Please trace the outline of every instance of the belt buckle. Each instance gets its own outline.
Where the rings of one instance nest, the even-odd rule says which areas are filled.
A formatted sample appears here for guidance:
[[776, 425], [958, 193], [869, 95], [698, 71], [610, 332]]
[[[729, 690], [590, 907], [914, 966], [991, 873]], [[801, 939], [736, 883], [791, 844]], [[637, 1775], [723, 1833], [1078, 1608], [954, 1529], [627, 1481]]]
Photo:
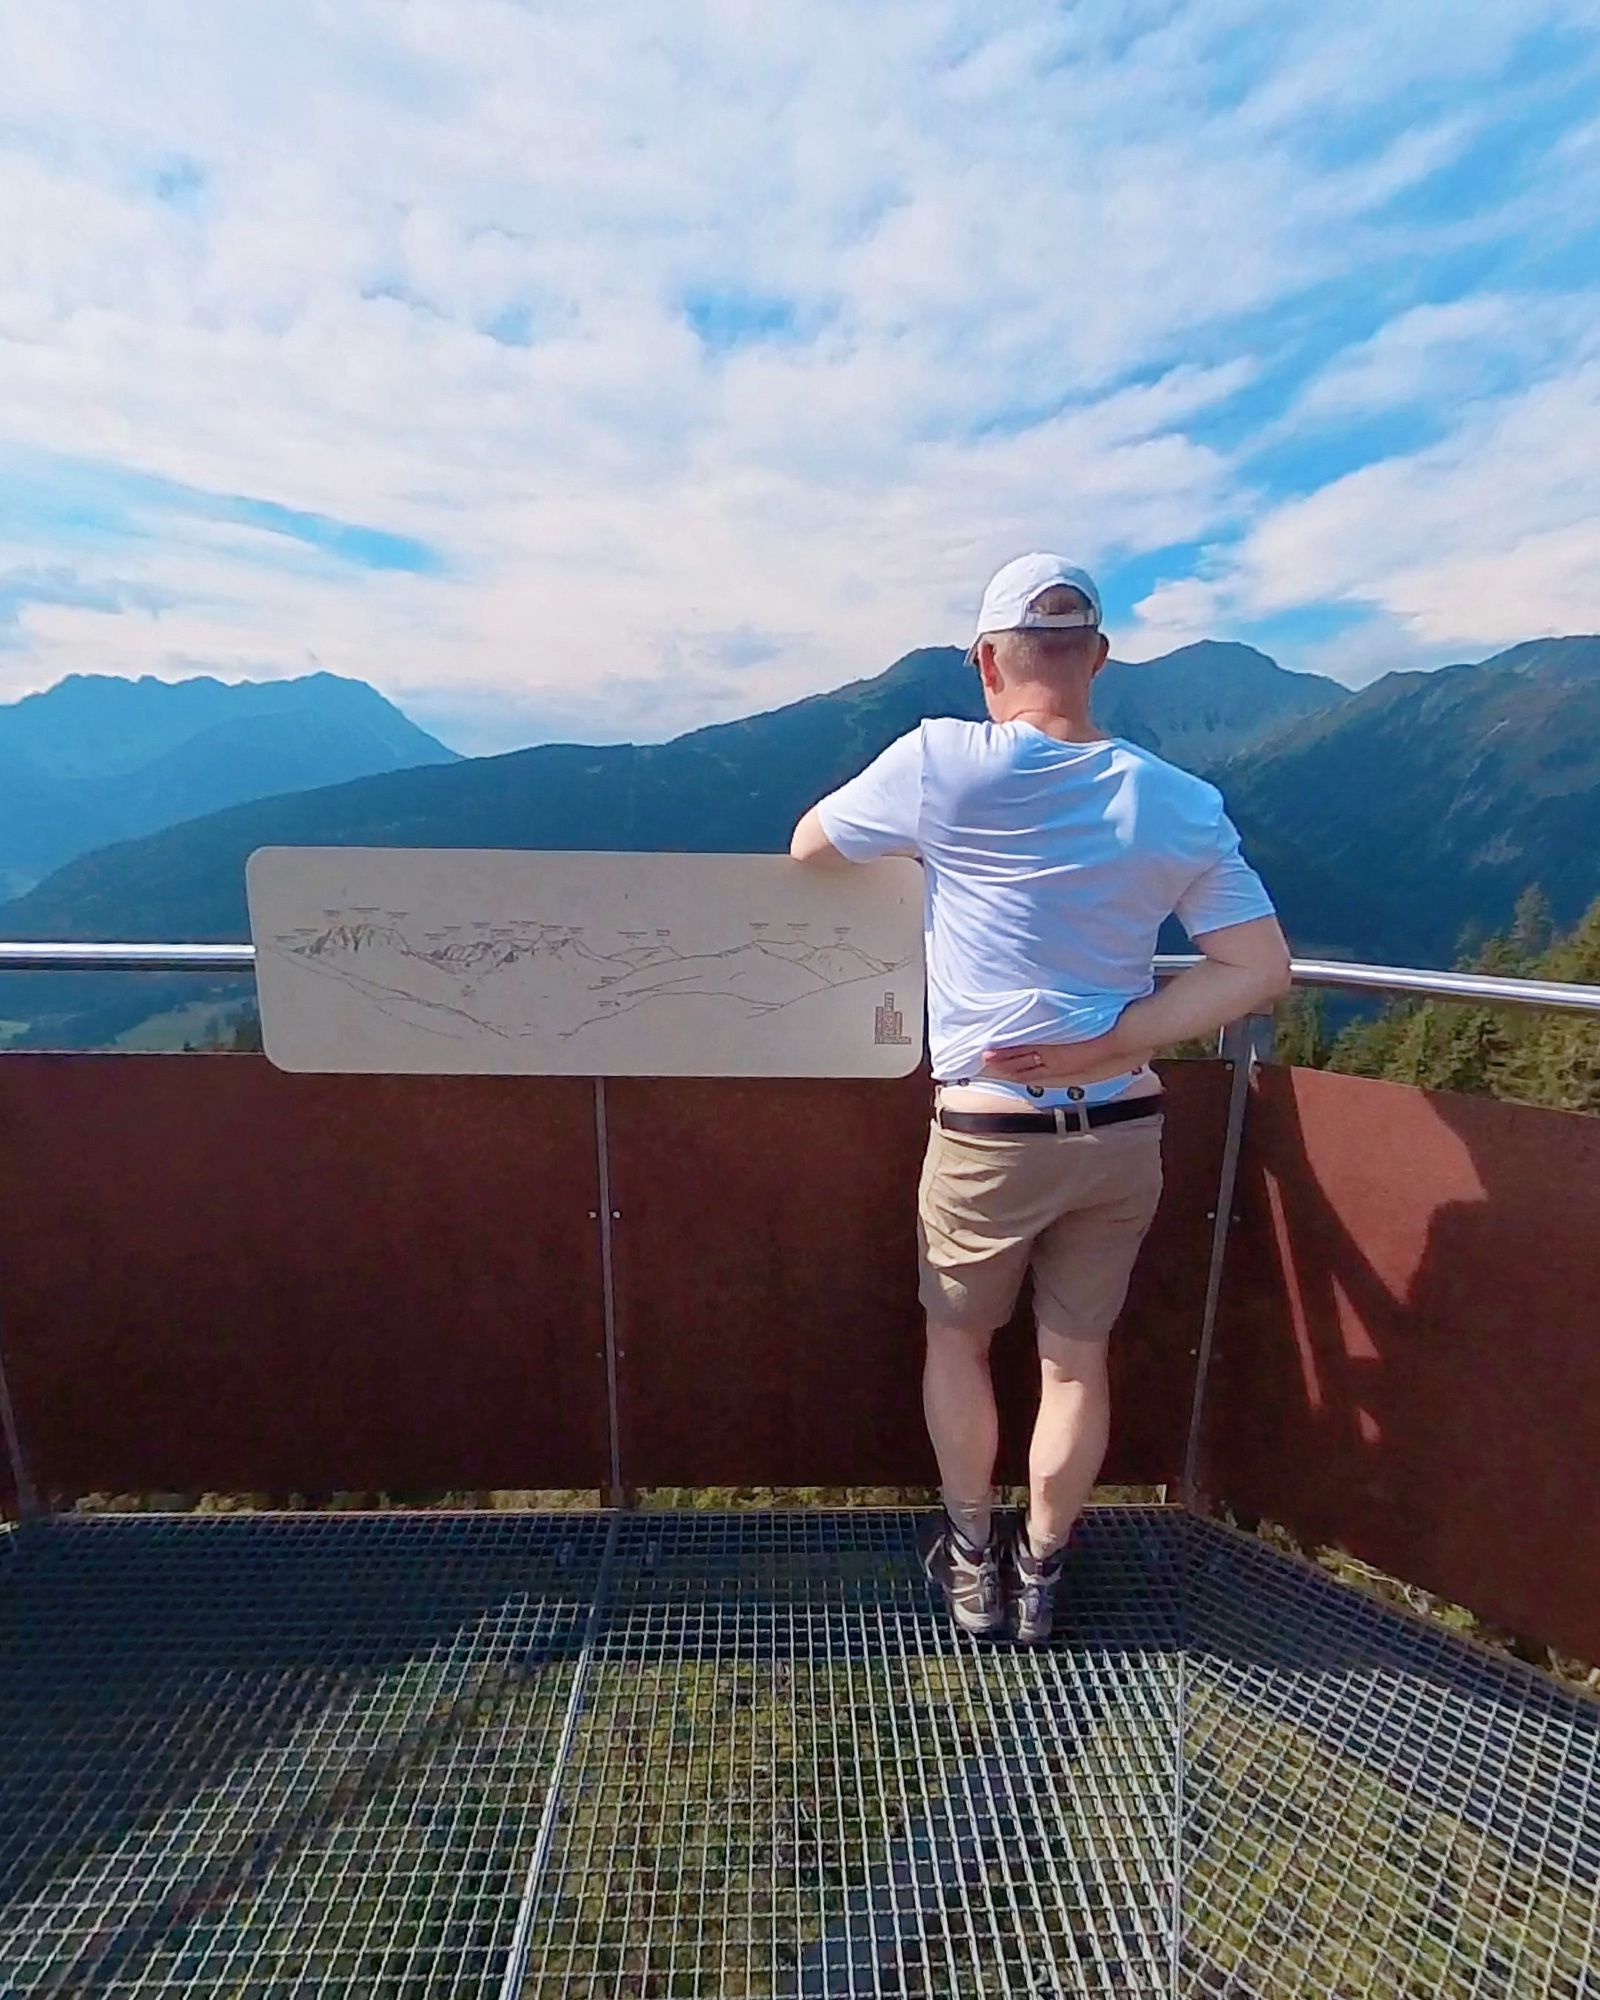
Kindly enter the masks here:
[[[1072, 1102], [1070, 1107], [1056, 1106], [1055, 1111], [1056, 1128], [1059, 1136], [1087, 1136], [1091, 1130], [1085, 1091], [1080, 1086], [1070, 1086], [1067, 1093]], [[1070, 1128], [1067, 1123], [1069, 1108], [1076, 1121]]]

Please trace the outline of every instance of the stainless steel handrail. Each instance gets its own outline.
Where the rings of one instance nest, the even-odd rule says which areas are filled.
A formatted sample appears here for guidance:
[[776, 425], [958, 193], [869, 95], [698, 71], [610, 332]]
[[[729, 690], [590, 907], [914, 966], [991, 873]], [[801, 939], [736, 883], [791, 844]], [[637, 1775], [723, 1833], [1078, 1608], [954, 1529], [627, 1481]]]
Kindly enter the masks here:
[[[1455, 1000], [1485, 1005], [1572, 1011], [1600, 1015], [1600, 987], [1564, 982], [1321, 960], [1294, 960], [1291, 968], [1295, 986]], [[0, 942], [0, 971], [67, 972], [245, 972], [253, 969], [255, 954], [252, 944], [200, 943]], [[1199, 961], [1192, 955], [1162, 955], [1154, 962], [1158, 978], [1168, 978]]]
[[1470, 1002], [1485, 1005], [1561, 1010], [1600, 1014], [1600, 986], [1537, 979], [1314, 960], [1294, 960], [1291, 967], [1296, 986], [1331, 988]]
[[254, 968], [255, 952], [252, 944], [220, 944], [20, 942], [0, 944], [0, 971], [94, 972], [247, 972]]

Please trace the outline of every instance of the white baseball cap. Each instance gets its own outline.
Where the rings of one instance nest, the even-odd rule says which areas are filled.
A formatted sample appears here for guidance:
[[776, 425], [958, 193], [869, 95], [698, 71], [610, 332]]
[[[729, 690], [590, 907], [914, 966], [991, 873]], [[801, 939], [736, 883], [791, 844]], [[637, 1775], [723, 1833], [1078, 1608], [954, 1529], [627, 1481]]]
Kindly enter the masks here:
[[[997, 632], [1026, 629], [1054, 630], [1099, 629], [1103, 612], [1098, 590], [1088, 572], [1053, 554], [1033, 553], [1009, 561], [993, 577], [985, 590], [978, 618], [976, 634], [967, 654], [974, 661], [980, 639]], [[1085, 607], [1067, 612], [1046, 613], [1033, 610], [1036, 600], [1047, 591], [1064, 586], [1076, 590], [1085, 601]]]

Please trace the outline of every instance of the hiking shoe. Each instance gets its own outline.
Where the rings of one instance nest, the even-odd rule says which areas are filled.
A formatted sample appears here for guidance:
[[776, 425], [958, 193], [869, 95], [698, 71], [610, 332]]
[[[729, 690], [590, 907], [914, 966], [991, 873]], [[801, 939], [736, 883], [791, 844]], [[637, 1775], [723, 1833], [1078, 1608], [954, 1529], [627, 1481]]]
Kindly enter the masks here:
[[1057, 1592], [1065, 1568], [1066, 1547], [1042, 1560], [1031, 1554], [1025, 1524], [1019, 1524], [1007, 1552], [1014, 1639], [1021, 1645], [1047, 1644], [1054, 1632]]
[[930, 1580], [941, 1590], [952, 1619], [961, 1631], [974, 1638], [995, 1637], [1004, 1631], [1005, 1619], [998, 1538], [992, 1534], [986, 1548], [974, 1556], [947, 1518], [924, 1556], [924, 1569]]

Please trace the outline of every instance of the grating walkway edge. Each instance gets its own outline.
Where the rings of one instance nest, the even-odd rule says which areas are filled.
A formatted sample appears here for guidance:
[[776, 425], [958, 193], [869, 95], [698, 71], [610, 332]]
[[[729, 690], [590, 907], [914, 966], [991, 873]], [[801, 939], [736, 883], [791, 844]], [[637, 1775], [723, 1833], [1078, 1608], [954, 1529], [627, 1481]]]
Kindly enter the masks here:
[[1600, 1708], [1227, 1530], [1170, 1509], [1094, 1510], [1072, 1559], [1068, 1632], [1043, 1652], [976, 1646], [951, 1634], [917, 1572], [918, 1517], [900, 1513], [71, 1517], [11, 1530], [0, 1545], [0, 1992], [7, 1996], [478, 1996], [498, 2000], [556, 1996], [846, 1995], [1209, 1996], [1214, 2000], [1365, 1996], [1600, 1997]]

